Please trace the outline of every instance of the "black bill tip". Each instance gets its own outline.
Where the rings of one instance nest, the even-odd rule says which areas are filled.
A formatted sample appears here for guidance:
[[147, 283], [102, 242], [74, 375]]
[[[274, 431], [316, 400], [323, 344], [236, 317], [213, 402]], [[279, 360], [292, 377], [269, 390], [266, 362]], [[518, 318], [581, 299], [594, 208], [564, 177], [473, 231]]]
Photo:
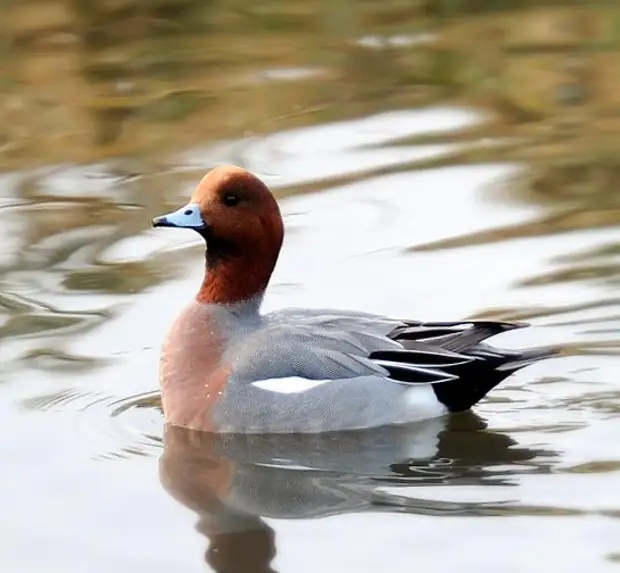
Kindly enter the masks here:
[[159, 216], [152, 219], [152, 227], [174, 227], [175, 225], [170, 222], [165, 216]]

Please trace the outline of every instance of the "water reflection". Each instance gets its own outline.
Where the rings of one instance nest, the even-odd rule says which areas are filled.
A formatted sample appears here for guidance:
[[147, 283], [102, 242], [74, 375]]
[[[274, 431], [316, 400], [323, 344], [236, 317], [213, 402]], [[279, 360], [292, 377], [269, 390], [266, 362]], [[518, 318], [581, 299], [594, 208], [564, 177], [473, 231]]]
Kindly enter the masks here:
[[415, 497], [415, 486], [486, 485], [517, 485], [520, 476], [530, 473], [548, 473], [555, 456], [554, 452], [520, 446], [505, 434], [487, 431], [482, 418], [470, 413], [425, 424], [365, 431], [316, 435], [214, 435], [166, 425], [163, 443], [164, 451], [160, 461], [160, 479], [167, 493], [199, 516], [196, 529], [210, 542], [205, 561], [217, 571], [267, 571], [276, 552], [277, 540], [274, 530], [265, 523], [265, 519], [314, 519], [350, 513], [396, 512], [440, 516], [489, 516], [518, 511], [516, 506], [499, 503], [442, 501]]
[[[7, 253], [0, 263], [0, 279], [9, 295], [129, 295], [143, 292], [175, 276], [176, 255], [129, 259], [128, 244], [142, 235], [150, 213], [165, 211], [206, 169], [223, 160], [238, 163], [264, 176], [281, 197], [445, 165], [511, 163], [521, 166], [494, 200], [508, 199], [514, 209], [535, 204], [545, 208], [524, 220], [499, 222], [490, 229], [455, 230], [447, 236], [412, 238], [405, 252], [422, 253], [612, 228], [620, 221], [616, 189], [618, 181], [616, 64], [618, 56], [619, 7], [577, 2], [565, 8], [548, 1], [531, 8], [510, 0], [489, 5], [477, 2], [420, 2], [415, 10], [398, 2], [317, 4], [311, 0], [279, 5], [260, 1], [249, 10], [229, 2], [155, 2], [147, 7], [132, 1], [95, 3], [51, 1], [44, 8], [26, 3], [10, 3], [0, 56], [6, 65], [0, 92], [5, 105], [0, 107], [6, 130], [0, 139], [0, 167], [4, 169], [58, 163], [60, 167], [18, 172], [2, 188], [1, 221], [7, 222]], [[598, 280], [613, 285], [619, 274], [617, 257], [595, 252], [564, 252], [562, 265], [517, 277], [518, 288]], [[43, 317], [30, 310], [27, 317], [0, 302], [0, 319], [12, 322], [7, 332], [54, 332], [72, 334], [62, 308]], [[499, 307], [494, 313], [509, 319], [525, 309]], [[100, 312], [91, 306], [74, 314], [79, 322], [82, 312]], [[60, 163], [90, 162], [85, 168]], [[607, 245], [612, 251], [619, 243], [610, 237]], [[536, 317], [555, 310], [533, 310]], [[109, 261], [110, 250], [123, 255]], [[451, 107], [428, 109], [449, 102]], [[389, 203], [381, 196], [376, 205]]]

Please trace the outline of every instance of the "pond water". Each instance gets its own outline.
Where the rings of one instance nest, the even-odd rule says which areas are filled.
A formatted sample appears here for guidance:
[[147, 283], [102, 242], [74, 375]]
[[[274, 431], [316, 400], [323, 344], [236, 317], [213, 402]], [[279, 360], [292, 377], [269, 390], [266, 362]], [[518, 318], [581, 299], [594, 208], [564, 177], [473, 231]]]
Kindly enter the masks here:
[[[423, 2], [405, 18], [399, 3], [386, 2], [383, 12], [351, 3], [294, 2], [285, 10], [261, 1], [253, 11], [214, 3], [206, 16], [200, 4], [188, 1], [146, 16], [126, 1], [94, 13], [73, 13], [64, 2], [49, 2], [47, 23], [15, 8], [10, 74], [2, 92], [7, 130], [0, 157], [0, 414], [5, 427], [0, 443], [0, 567], [6, 571], [349, 571], [425, 567], [440, 571], [615, 570], [620, 560], [620, 417], [620, 200], [620, 128], [611, 74], [620, 46], [608, 22], [620, 23], [618, 8], [520, 8], [499, 2], [487, 13], [477, 3]], [[150, 218], [183, 203], [204, 171], [220, 163], [237, 163], [261, 176], [279, 198], [286, 225], [286, 242], [265, 302], [265, 310], [286, 306], [341, 307], [427, 320], [486, 318], [529, 321], [533, 326], [493, 338], [498, 346], [562, 345], [565, 355], [530, 367], [509, 378], [470, 413], [418, 426], [333, 436], [224, 438], [164, 428], [157, 392], [158, 347], [175, 313], [194, 295], [203, 272], [202, 244], [186, 231], [149, 229]], [[143, 21], [180, 25], [182, 34], [132, 28]], [[223, 25], [206, 40], [192, 10]], [[74, 62], [83, 55], [86, 67], [46, 76], [47, 66]], [[222, 81], [221, 87], [189, 82], [198, 70]], [[165, 95], [178, 87], [179, 93], [199, 94], [204, 106]], [[32, 94], [49, 85], [47, 104]], [[137, 52], [146, 68], [127, 66]], [[143, 34], [135, 45], [127, 38], [137, 29]]]

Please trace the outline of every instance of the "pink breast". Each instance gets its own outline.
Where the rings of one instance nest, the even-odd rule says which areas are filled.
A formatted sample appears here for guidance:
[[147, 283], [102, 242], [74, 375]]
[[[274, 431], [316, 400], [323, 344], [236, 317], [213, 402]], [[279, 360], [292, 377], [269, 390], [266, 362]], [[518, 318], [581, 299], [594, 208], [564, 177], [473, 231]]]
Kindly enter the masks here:
[[179, 316], [170, 328], [163, 345], [160, 363], [160, 382], [162, 393], [162, 400], [166, 421], [172, 424], [198, 430], [208, 431], [211, 427], [210, 422], [210, 411], [224, 391], [231, 369], [229, 365], [221, 362], [223, 343], [215, 316], [209, 306], [198, 303], [192, 303]]

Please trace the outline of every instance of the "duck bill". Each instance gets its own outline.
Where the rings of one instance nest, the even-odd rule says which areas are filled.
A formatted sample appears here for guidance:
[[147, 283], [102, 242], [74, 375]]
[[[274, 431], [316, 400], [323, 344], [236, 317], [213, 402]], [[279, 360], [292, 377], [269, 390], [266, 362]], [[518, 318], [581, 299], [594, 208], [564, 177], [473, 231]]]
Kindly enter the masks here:
[[152, 227], [161, 227], [184, 228], [196, 230], [203, 230], [207, 228], [207, 223], [203, 220], [198, 203], [190, 203], [185, 206], [169, 214], [156, 217], [152, 221]]

